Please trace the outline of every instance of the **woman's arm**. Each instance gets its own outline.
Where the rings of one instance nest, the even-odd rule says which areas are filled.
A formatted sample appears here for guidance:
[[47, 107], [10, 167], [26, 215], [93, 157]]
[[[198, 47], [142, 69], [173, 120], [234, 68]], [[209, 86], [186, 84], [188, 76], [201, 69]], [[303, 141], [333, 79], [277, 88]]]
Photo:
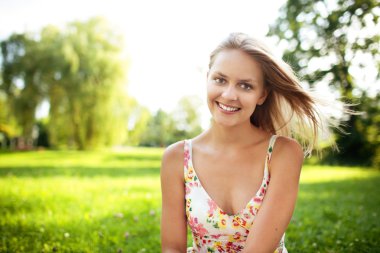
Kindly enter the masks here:
[[187, 240], [187, 228], [185, 210], [185, 198], [184, 175], [184, 154], [183, 150], [184, 146], [183, 143], [175, 143], [166, 149], [163, 156], [161, 170], [161, 180], [162, 202], [161, 233], [162, 253], [186, 252]]
[[244, 251], [246, 253], [250, 252], [259, 253], [273, 253], [277, 247], [290, 221], [295, 207], [298, 190], [300, 173], [303, 160], [303, 154], [301, 146], [294, 140], [279, 136], [274, 147], [270, 164], [270, 182], [262, 205], [258, 212], [248, 237]]

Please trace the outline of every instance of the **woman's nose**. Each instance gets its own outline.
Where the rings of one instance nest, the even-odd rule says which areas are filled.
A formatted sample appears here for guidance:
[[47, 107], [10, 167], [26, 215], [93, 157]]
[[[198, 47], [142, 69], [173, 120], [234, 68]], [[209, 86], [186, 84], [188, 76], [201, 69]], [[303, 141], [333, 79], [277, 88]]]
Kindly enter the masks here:
[[237, 94], [234, 86], [232, 85], [228, 85], [225, 89], [222, 94], [222, 97], [229, 100], [237, 100]]

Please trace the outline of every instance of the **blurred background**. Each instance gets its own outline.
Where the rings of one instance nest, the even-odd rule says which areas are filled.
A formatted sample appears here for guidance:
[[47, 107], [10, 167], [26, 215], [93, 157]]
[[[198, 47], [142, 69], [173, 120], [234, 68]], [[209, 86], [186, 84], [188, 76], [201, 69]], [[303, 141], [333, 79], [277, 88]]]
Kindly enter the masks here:
[[238, 1], [233, 4], [227, 1], [184, 2], [172, 1], [92, 1], [74, 1], [56, 2], [40, 0], [30, 1], [1, 1], [1, 69], [0, 92], [1, 113], [0, 117], [0, 140], [2, 149], [33, 149], [41, 147], [47, 148], [92, 149], [102, 147], [127, 146], [165, 146], [175, 141], [191, 137], [208, 127], [210, 117], [205, 102], [205, 80], [209, 54], [219, 41], [233, 31], [241, 31], [265, 39], [277, 55], [282, 56], [296, 71], [302, 79], [305, 86], [319, 90], [326, 96], [338, 97], [355, 105], [355, 110], [364, 111], [363, 115], [349, 117], [346, 129], [349, 135], [336, 134], [336, 138], [341, 151], [335, 158], [329, 156], [329, 161], [336, 160], [369, 165], [378, 164], [379, 150], [379, 68], [380, 64], [379, 47], [379, 10], [378, 1], [319, 1], [315, 2], [274, 0], [258, 4], [252, 1]]
[[325, 98], [340, 98], [362, 114], [344, 117], [346, 134], [335, 132], [333, 136], [341, 152], [333, 152], [322, 143], [323, 156], [307, 159], [300, 186], [300, 199], [288, 233], [289, 252], [375, 252], [380, 246], [379, 192], [380, 174], [380, 2], [376, 0], [332, 0], [204, 1], [144, 0], [140, 1], [96, 0], [90, 1], [0, 0], [0, 252], [159, 252], [159, 219], [160, 211], [159, 167], [163, 148], [176, 141], [194, 137], [209, 126], [210, 117], [206, 104], [206, 77], [209, 54], [219, 42], [231, 32], [245, 32], [267, 42], [275, 54], [290, 64], [301, 79], [303, 87], [314, 89]]

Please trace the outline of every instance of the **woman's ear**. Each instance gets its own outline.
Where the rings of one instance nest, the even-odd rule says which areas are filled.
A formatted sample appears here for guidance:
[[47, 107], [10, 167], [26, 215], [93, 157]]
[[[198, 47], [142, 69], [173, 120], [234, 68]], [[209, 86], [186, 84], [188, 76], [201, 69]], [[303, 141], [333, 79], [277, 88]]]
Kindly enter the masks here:
[[259, 99], [257, 104], [260, 105], [262, 105], [265, 101], [269, 93], [267, 89], [263, 89], [263, 92], [260, 98]]

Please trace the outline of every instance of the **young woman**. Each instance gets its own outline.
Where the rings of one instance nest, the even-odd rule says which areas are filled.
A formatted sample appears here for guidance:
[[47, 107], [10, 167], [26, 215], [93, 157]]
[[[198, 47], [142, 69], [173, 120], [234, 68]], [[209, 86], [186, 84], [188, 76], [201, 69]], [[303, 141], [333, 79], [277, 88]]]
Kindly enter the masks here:
[[[212, 123], [210, 128], [195, 138], [176, 143], [167, 148], [163, 156], [161, 174], [162, 196], [162, 252], [169, 252], [287, 252], [284, 242], [285, 231], [291, 219], [296, 202], [301, 168], [305, 152], [311, 152], [323, 123], [317, 108], [317, 101], [300, 86], [298, 81], [288, 65], [276, 58], [258, 41], [240, 33], [233, 33], [211, 53], [207, 81], [207, 100], [209, 109], [212, 115]], [[187, 249], [187, 224], [191, 230], [193, 239], [193, 246]], [[295, 136], [301, 144], [294, 140]]]

